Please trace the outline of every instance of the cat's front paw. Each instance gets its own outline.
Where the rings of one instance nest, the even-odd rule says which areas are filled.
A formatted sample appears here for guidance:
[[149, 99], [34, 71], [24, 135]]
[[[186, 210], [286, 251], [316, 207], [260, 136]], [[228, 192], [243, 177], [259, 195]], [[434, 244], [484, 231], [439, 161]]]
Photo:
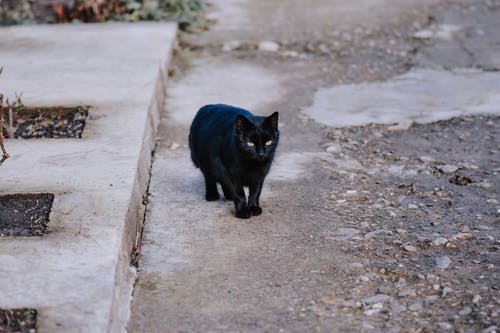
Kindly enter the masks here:
[[209, 201], [215, 201], [220, 199], [220, 196], [218, 192], [213, 192], [215, 193], [206, 193], [206, 200]]
[[257, 216], [261, 214], [262, 214], [262, 209], [260, 207], [256, 206], [252, 206], [251, 208], [250, 206], [250, 211], [252, 215], [253, 216]]
[[237, 211], [236, 212], [236, 217], [243, 219], [247, 219], [251, 217], [252, 214], [248, 208], [244, 208]]

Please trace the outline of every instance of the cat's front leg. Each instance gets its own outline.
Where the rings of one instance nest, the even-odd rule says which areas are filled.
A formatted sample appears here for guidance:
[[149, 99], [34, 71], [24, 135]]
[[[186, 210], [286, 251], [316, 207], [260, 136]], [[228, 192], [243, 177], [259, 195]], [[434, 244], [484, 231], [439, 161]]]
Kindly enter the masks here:
[[235, 208], [235, 215], [239, 218], [246, 219], [251, 217], [251, 213], [249, 209], [248, 209], [246, 197], [243, 186], [234, 181], [228, 176], [224, 176], [221, 180], [221, 186], [223, 187], [225, 195], [231, 197], [234, 202]]
[[261, 214], [262, 213], [262, 209], [260, 208], [259, 201], [260, 196], [263, 184], [263, 181], [258, 181], [251, 183], [249, 187], [249, 193], [248, 206], [250, 211], [253, 216], [257, 216]]
[[236, 217], [244, 219], [250, 218], [252, 214], [251, 213], [247, 205], [246, 196], [244, 191], [243, 186], [237, 185], [233, 188], [235, 189], [235, 194], [233, 197], [235, 206], [236, 216]]

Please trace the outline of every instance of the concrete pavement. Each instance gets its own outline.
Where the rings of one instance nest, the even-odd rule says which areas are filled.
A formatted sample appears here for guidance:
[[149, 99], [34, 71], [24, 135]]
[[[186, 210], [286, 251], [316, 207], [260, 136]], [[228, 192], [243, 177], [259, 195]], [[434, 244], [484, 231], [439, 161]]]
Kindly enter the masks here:
[[[440, 227], [428, 231], [426, 221], [439, 219], [448, 206], [439, 210], [401, 192], [414, 185], [426, 193], [448, 189], [449, 181], [423, 167], [401, 132], [383, 126], [337, 129], [328, 126], [347, 126], [371, 122], [400, 123], [400, 130], [408, 129], [412, 121], [433, 121], [438, 111], [444, 119], [461, 113], [498, 113], [498, 74], [468, 69], [455, 75], [443, 66], [458, 53], [440, 55], [430, 70], [421, 68], [430, 44], [458, 43], [461, 36], [452, 34], [447, 41], [433, 35], [424, 41], [413, 35], [425, 29], [435, 30], [442, 21], [429, 22], [429, 14], [442, 18], [452, 11], [468, 11], [470, 20], [461, 22], [468, 32], [496, 22], [476, 20], [487, 13], [498, 18], [498, 11], [481, 8], [470, 9], [467, 0], [449, 8], [441, 1], [412, 2], [364, 1], [354, 6], [348, 1], [265, 1], [216, 1], [213, 14], [219, 23], [205, 34], [182, 36], [187, 45], [181, 56], [191, 64], [183, 73], [181, 69], [169, 85], [165, 112], [162, 118], [154, 162], [138, 278], [134, 295], [128, 332], [398, 332], [430, 330], [496, 329], [492, 283], [497, 275], [494, 257], [485, 242], [495, 242], [496, 231], [490, 240], [484, 238], [495, 222], [492, 206], [481, 206], [482, 229], [473, 224], [470, 217], [443, 217]], [[263, 115], [280, 110], [281, 140], [275, 163], [265, 185], [262, 200], [263, 215], [244, 221], [234, 218], [230, 201], [205, 202], [202, 175], [189, 160], [187, 137], [189, 123], [199, 107], [209, 103], [230, 103]], [[439, 142], [444, 151], [432, 145], [436, 125], [416, 137], [430, 139], [420, 149], [438, 155], [433, 160], [449, 158], [452, 151], [463, 158], [462, 165], [478, 164], [486, 178], [482, 183], [492, 184], [497, 174], [486, 150], [464, 156], [452, 142]], [[485, 261], [474, 276], [485, 285], [465, 286], [473, 254], [464, 254], [468, 246], [451, 241], [453, 233], [475, 229], [473, 236]], [[496, 202], [494, 185], [490, 191], [464, 195], [465, 201]], [[445, 255], [456, 264], [449, 272], [435, 267], [433, 257]], [[426, 246], [438, 236], [445, 237], [454, 252]], [[273, 40], [279, 47], [273, 51], [259, 49], [260, 41]], [[398, 142], [400, 156], [393, 156], [391, 142]], [[474, 60], [475, 67], [493, 59], [487, 57]], [[485, 301], [473, 305], [471, 293]], [[485, 121], [494, 132], [496, 121]], [[468, 105], [463, 111], [455, 108], [462, 102]], [[372, 149], [372, 142], [386, 145]], [[459, 131], [451, 127], [447, 137]], [[480, 53], [484, 43], [474, 51]]]

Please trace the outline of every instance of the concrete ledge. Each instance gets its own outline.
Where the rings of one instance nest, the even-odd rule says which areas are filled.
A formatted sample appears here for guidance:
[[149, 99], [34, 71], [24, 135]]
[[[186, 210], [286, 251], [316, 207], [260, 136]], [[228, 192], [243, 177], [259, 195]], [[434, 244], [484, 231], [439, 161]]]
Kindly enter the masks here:
[[150, 23], [17, 27], [0, 29], [0, 66], [5, 67], [0, 80], [1, 91], [8, 96], [23, 92], [23, 103], [30, 106], [61, 106], [92, 105], [91, 115], [81, 140], [9, 140], [5, 143], [12, 157], [0, 167], [0, 193], [55, 192], [55, 199], [49, 225], [51, 233], [41, 238], [0, 239], [0, 285], [0, 307], [31, 307], [39, 309], [39, 332], [122, 332], [129, 314], [130, 298], [135, 272], [129, 265], [131, 251], [144, 210], [142, 200], [146, 190], [160, 109], [164, 103], [167, 68], [176, 34], [176, 25]]

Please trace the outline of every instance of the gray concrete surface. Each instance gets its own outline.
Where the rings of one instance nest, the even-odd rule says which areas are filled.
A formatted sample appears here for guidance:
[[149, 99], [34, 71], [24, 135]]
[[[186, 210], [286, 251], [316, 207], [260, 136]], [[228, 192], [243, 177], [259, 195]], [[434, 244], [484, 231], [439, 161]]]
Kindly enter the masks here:
[[1, 90], [7, 97], [22, 92], [22, 100], [26, 106], [66, 106], [91, 105], [91, 111], [82, 139], [6, 140], [6, 146], [11, 156], [0, 168], [0, 193], [52, 192], [56, 195], [50, 216], [49, 233], [40, 238], [0, 238], [0, 308], [30, 307], [38, 310], [38, 332], [122, 332], [128, 317], [132, 284], [135, 278], [135, 269], [130, 267], [130, 255], [144, 211], [142, 200], [146, 189], [159, 112], [164, 103], [168, 64], [176, 33], [175, 24], [104, 24], [99, 25], [36, 26], [0, 28], [0, 64], [3, 68], [0, 84]]
[[[429, 331], [496, 332], [498, 324], [498, 269], [499, 173], [500, 167], [498, 66], [489, 44], [499, 39], [493, 31], [500, 15], [496, 2], [464, 1], [395, 2], [391, 1], [306, 1], [213, 1], [218, 24], [204, 34], [182, 36], [183, 46], [175, 60], [154, 161], [142, 251], [128, 332], [411, 332]], [[246, 220], [235, 219], [230, 201], [206, 202], [203, 198], [204, 185], [201, 173], [190, 163], [187, 142], [188, 126], [197, 109], [205, 103], [233, 103], [262, 115], [279, 110], [281, 137], [276, 159], [263, 191], [263, 215]], [[412, 126], [411, 121], [423, 123], [452, 116], [488, 112], [492, 118], [478, 116]], [[465, 67], [455, 61], [469, 52], [486, 55], [469, 60]], [[275, 41], [277, 48], [259, 49], [260, 41]], [[351, 126], [381, 120], [388, 125]], [[470, 51], [456, 46], [476, 40]], [[445, 19], [462, 12], [460, 23]], [[484, 32], [480, 39], [468, 32], [480, 30]], [[443, 24], [455, 24], [459, 29], [447, 29]], [[453, 46], [439, 53], [444, 44]]]

